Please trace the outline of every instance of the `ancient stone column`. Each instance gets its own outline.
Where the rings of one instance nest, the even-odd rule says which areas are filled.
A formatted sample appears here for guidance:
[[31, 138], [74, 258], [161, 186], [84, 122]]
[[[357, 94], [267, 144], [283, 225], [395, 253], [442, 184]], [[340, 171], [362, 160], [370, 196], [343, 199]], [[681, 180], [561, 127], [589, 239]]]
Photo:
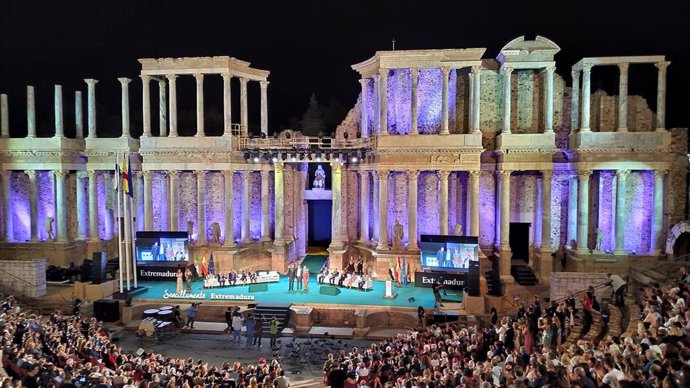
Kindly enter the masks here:
[[97, 207], [98, 202], [97, 197], [97, 187], [96, 183], [98, 174], [98, 172], [94, 170], [87, 170], [88, 178], [88, 192], [89, 200], [88, 198], [89, 206], [89, 241], [94, 242], [99, 242], [98, 216]]
[[82, 96], [81, 91], [75, 91], [75, 139], [82, 139], [84, 136], [83, 117]]
[[0, 94], [0, 137], [5, 138], [9, 137], [9, 121], [8, 98], [6, 94]]
[[381, 119], [380, 108], [380, 100], [381, 100], [380, 96], [381, 92], [380, 83], [380, 78], [379, 74], [373, 74], [374, 86], [374, 99], [373, 103], [374, 107], [373, 116], [374, 116], [373, 120], [373, 124], [374, 128], [373, 129], [374, 135], [379, 134], [381, 130], [381, 125], [380, 117]]
[[176, 85], [176, 81], [177, 75], [171, 74], [166, 75], [169, 85], [169, 96], [168, 107], [169, 115], [169, 137], [178, 137], [177, 124], [177, 104]]
[[500, 253], [499, 274], [502, 280], [510, 282], [511, 280], [511, 251], [509, 241], [510, 209], [510, 182], [511, 170], [498, 171], [500, 186]]
[[625, 230], [626, 218], [625, 214], [626, 206], [626, 179], [630, 172], [629, 170], [617, 170], [616, 173], [617, 182], [616, 195], [616, 211], [615, 232], [616, 238], [614, 254], [619, 255], [624, 255], [628, 253], [625, 250]]
[[118, 78], [118, 80], [121, 84], [121, 100], [122, 118], [121, 116], [122, 124], [122, 138], [128, 138], [131, 136], [130, 129], [130, 120], [129, 99], [129, 95], [128, 86], [132, 79], [126, 78]]
[[[144, 189], [143, 176], [141, 171], [133, 172], [133, 180], [135, 197], [134, 198], [134, 207], [133, 211], [136, 216], [136, 230], [144, 230], [144, 219], [143, 215], [144, 207], [144, 195], [143, 197]], [[142, 215], [143, 216], [139, 217], [139, 209], [143, 210], [142, 211]]]
[[658, 69], [657, 96], [656, 131], [665, 131], [665, 116], [666, 94], [666, 73], [667, 67], [672, 63], [669, 61], [663, 61], [665, 62], [660, 62], [655, 65]]
[[144, 231], [152, 231], [153, 229], [152, 197], [152, 171], [146, 170], [142, 171], [144, 186], [143, 194], [144, 200]]
[[223, 81], [223, 101], [224, 123], [224, 136], [228, 136], [232, 135], [232, 125], [231, 84], [232, 75], [228, 73], [221, 74]]
[[370, 241], [369, 232], [369, 171], [363, 170], [359, 171], [360, 179], [360, 214], [359, 218], [360, 224], [360, 237], [359, 241], [364, 244], [368, 243]]
[[473, 81], [470, 87], [472, 88], [471, 105], [472, 112], [471, 129], [473, 134], [477, 134], [481, 133], [481, 114], [480, 110], [481, 96], [481, 71], [482, 67], [481, 64], [479, 65], [472, 66]]
[[150, 76], [146, 75], [141, 75], [140, 77], [142, 81], [142, 122], [143, 130], [142, 137], [151, 137], [151, 122], [150, 99]]
[[448, 235], [448, 192], [449, 184], [448, 186], [449, 171], [439, 171], [440, 187], [440, 235]]
[[580, 132], [590, 132], [590, 115], [591, 81], [591, 74], [592, 64], [584, 64], [582, 67], [583, 80], [582, 83], [582, 106], [581, 113]]
[[88, 211], [85, 201], [84, 179], [86, 174], [85, 171], [76, 171], [76, 212], [77, 234], [77, 240], [81, 241], [86, 240], [87, 232], [87, 227], [88, 223], [84, 216]]
[[663, 241], [662, 242], [663, 234], [663, 223], [664, 201], [664, 175], [666, 175], [667, 171], [661, 170], [655, 170], [653, 171], [655, 179], [654, 192], [653, 223], [652, 224], [651, 249], [652, 255], [660, 255], [662, 251]]
[[542, 173], [542, 204], [541, 233], [542, 231], [541, 240], [541, 250], [550, 254], [553, 250], [551, 242], [551, 202], [552, 180], [553, 172], [549, 170], [544, 170]]
[[179, 172], [176, 170], [169, 170], [167, 173], [169, 180], [169, 207], [168, 205], [169, 212], [169, 216], [168, 218], [171, 230], [176, 231], [180, 230], [179, 221], [178, 201], [179, 201], [178, 195], [179, 187]]
[[205, 202], [205, 181], [206, 171], [194, 171], [197, 178], [197, 221], [198, 229], [196, 245], [206, 245], [206, 225]]
[[234, 235], [233, 214], [233, 184], [234, 170], [223, 170], [224, 182], [225, 190], [224, 194], [225, 198], [225, 234], [223, 246], [228, 247], [235, 247]]
[[[468, 76], [469, 85], [467, 89], [467, 93], [469, 94], [469, 101], [470, 107], [468, 110], [467, 133], [471, 132], [474, 120], [474, 113], [472, 108], [475, 98], [474, 94], [475, 90], [474, 83], [475, 85], [474, 74], [469, 71]], [[456, 112], [456, 116], [460, 117], [463, 114], [457, 115], [462, 110], [457, 108]], [[465, 133], [465, 131], [460, 131], [461, 133]], [[460, 122], [459, 118], [456, 122]]]
[[440, 134], [445, 135], [449, 134], [449, 83], [449, 77], [451, 69], [447, 67], [441, 67], [442, 79], [442, 123], [441, 130]]
[[553, 116], [554, 108], [553, 110], [554, 94], [554, 78], [555, 66], [546, 66], [546, 75], [545, 116], [545, 133], [553, 133]]
[[417, 170], [410, 170], [408, 173], [408, 216], [408, 250], [414, 250], [418, 249], [417, 215], [418, 199], [418, 177], [420, 172]]
[[573, 70], [571, 73], [572, 80], [571, 101], [571, 131], [574, 132], [579, 126], [579, 113], [580, 83], [580, 71]]
[[361, 98], [360, 121], [360, 129], [362, 138], [365, 138], [369, 136], [368, 126], [367, 107], [367, 92], [368, 88], [369, 80], [368, 78], [363, 78], [359, 80], [361, 87]]
[[387, 82], [389, 69], [385, 68], [381, 68], [379, 70], [380, 84], [379, 89], [380, 94], [379, 98], [380, 102], [379, 108], [380, 110], [380, 135], [388, 135], [387, 118]]
[[31, 242], [38, 242], [40, 234], [38, 222], [38, 206], [37, 187], [36, 183], [37, 171], [33, 170], [26, 170], [25, 173], [29, 178], [30, 196], [30, 208]]
[[342, 233], [342, 226], [343, 222], [342, 211], [342, 204], [343, 200], [342, 195], [342, 164], [338, 162], [331, 163], [332, 171], [332, 233], [330, 247], [335, 248], [343, 248]]
[[469, 170], [468, 189], [469, 202], [470, 226], [469, 236], [479, 236], [479, 179], [481, 172], [480, 170]]
[[267, 104], [267, 89], [269, 82], [264, 80], [260, 81], [260, 100], [261, 104], [260, 117], [261, 133], [267, 136], [268, 134], [268, 116], [267, 109], [268, 111]]
[[87, 101], [88, 107], [87, 112], [88, 132], [87, 137], [92, 138], [98, 138], [97, 132], [96, 109], [96, 103], [95, 86], [98, 82], [98, 80], [92, 79], [85, 79], [87, 86]]
[[280, 161], [274, 164], [274, 219], [275, 224], [274, 229], [274, 245], [284, 245], [284, 194], [284, 164]]
[[627, 132], [627, 111], [628, 89], [628, 75], [629, 63], [618, 63], [619, 73], [619, 85], [618, 108], [618, 117], [619, 121], [618, 126], [618, 132]]
[[372, 211], [376, 210], [376, 215], [372, 212], [372, 216], [376, 216], [374, 219], [372, 231], [373, 232], [372, 241], [379, 241], [379, 227], [380, 217], [378, 217], [381, 211], [377, 211], [379, 203], [379, 174], [375, 171], [371, 171], [372, 175]]
[[2, 237], [4, 241], [14, 241], [14, 235], [12, 211], [12, 186], [11, 188], [12, 171], [8, 170], [1, 170], [0, 174], [2, 177], [2, 192], [3, 198], [2, 198], [4, 209], [5, 218], [4, 223], [4, 233]]
[[56, 240], [63, 242], [68, 241], [66, 219], [67, 219], [66, 212], [66, 204], [65, 181], [68, 171], [64, 170], [54, 170], [55, 188], [55, 221], [57, 230], [56, 231]]
[[379, 240], [377, 250], [389, 250], [388, 241], [388, 231], [387, 227], [388, 203], [387, 197], [388, 179], [389, 171], [385, 170], [379, 170], [377, 173], [379, 177], [379, 193], [378, 197], [379, 217], [379, 221], [378, 225], [379, 229]]
[[248, 109], [247, 86], [247, 82], [250, 81], [246, 78], [242, 77], [240, 79], [240, 121], [241, 136], [248, 137]]
[[261, 216], [262, 221], [261, 226], [261, 241], [267, 241], [271, 240], [270, 232], [269, 213], [269, 204], [270, 200], [269, 195], [269, 171], [265, 170], [260, 171], [261, 179]]
[[242, 222], [241, 235], [242, 243], [247, 243], [251, 242], [250, 229], [250, 181], [251, 171], [245, 170], [242, 177], [243, 179], [243, 184], [242, 189], [243, 189], [242, 212]]
[[35, 94], [33, 86], [27, 86], [27, 137], [31, 138], [36, 136], [36, 127], [35, 104]]
[[410, 101], [411, 109], [411, 130], [410, 134], [414, 135], [418, 134], [418, 94], [417, 90], [418, 86], [418, 82], [420, 70], [419, 68], [411, 68], [411, 103]]
[[503, 78], [503, 129], [502, 134], [511, 134], [511, 76], [513, 69], [508, 67], [502, 68]]
[[167, 108], [168, 104], [167, 99], [167, 89], [166, 78], [161, 77], [157, 79], [158, 83], [159, 93], [159, 137], [166, 137], [167, 135], [168, 124], [167, 121]]
[[54, 85], [54, 104], [55, 126], [55, 137], [60, 137], [64, 136], [64, 129], [63, 110], [62, 87], [61, 85]]
[[572, 240], [573, 241], [577, 241], [577, 228], [578, 198], [578, 179], [577, 175], [569, 176], [568, 193], [568, 204], [567, 227], [567, 240], [566, 244], [570, 244]]
[[204, 74], [193, 74], [196, 81], [196, 124], [197, 128], [195, 137], [205, 137], [204, 122], [204, 96], [203, 89]]
[[589, 231], [589, 185], [591, 170], [580, 170], [578, 173], [579, 180], [578, 187], [579, 191], [578, 196], [578, 210], [577, 215], [578, 225], [577, 232], [578, 236], [577, 241], [577, 253], [588, 253], [589, 251], [588, 243]]

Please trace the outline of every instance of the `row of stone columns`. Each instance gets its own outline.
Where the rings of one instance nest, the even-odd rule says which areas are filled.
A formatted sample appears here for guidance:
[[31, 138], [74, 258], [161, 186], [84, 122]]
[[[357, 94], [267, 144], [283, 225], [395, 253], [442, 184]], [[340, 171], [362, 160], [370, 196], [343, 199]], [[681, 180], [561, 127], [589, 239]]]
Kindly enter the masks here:
[[[553, 103], [554, 97], [554, 80], [555, 66], [545, 66], [545, 96], [544, 105], [545, 109], [544, 120], [544, 133], [554, 133], [553, 123], [554, 107]], [[503, 127], [502, 134], [511, 134], [511, 105], [512, 99], [511, 95], [512, 83], [511, 76], [514, 69], [505, 65], [501, 70], [503, 77]]]
[[[372, 240], [377, 240], [377, 250], [388, 250], [388, 178], [391, 171], [387, 170], [360, 171], [360, 242], [368, 243]], [[417, 217], [418, 177], [420, 170], [407, 170], [406, 173], [408, 177], [408, 228], [407, 232], [408, 240], [408, 249], [413, 250], [418, 248]], [[468, 197], [467, 210], [469, 214], [470, 225], [468, 236], [479, 236], [479, 177], [480, 171], [472, 169], [469, 173], [468, 186]], [[438, 172], [440, 177], [440, 221], [439, 234], [448, 234], [449, 229], [448, 220], [448, 180], [452, 171], [443, 170]], [[374, 224], [378, 226], [373, 239], [369, 234], [369, 173], [372, 175], [374, 199], [372, 206], [378, 206], [378, 220]]]
[[[372, 76], [374, 83], [374, 130], [383, 135], [388, 135], [387, 112], [387, 86], [388, 76], [391, 69], [381, 68], [378, 73]], [[469, 76], [470, 84], [470, 131], [475, 134], [480, 132], [480, 107], [481, 65], [471, 66], [471, 72]], [[456, 68], [441, 67], [442, 79], [442, 115], [441, 134], [450, 134], [449, 125], [449, 79], [452, 72]], [[410, 68], [411, 76], [410, 106], [411, 126], [410, 134], [415, 135], [419, 134], [418, 127], [418, 83], [420, 68]], [[361, 103], [362, 109], [360, 109], [361, 132], [363, 137], [371, 136], [368, 120], [367, 105], [367, 97], [370, 83], [369, 78], [361, 78], [360, 82], [361, 86]]]
[[[159, 137], [178, 137], [177, 114], [177, 94], [176, 81], [178, 74], [168, 74], [162, 77], [147, 75], [141, 75], [142, 82], [143, 114], [143, 137], [152, 137], [151, 127], [150, 96], [150, 82], [153, 78], [159, 82]], [[196, 81], [196, 132], [195, 137], [205, 137], [204, 118], [204, 74], [198, 73], [193, 75]], [[223, 82], [224, 136], [232, 135], [232, 112], [231, 81], [234, 75], [227, 73], [221, 73]], [[240, 127], [242, 136], [248, 136], [248, 105], [247, 88], [248, 78], [240, 77]], [[269, 82], [265, 80], [260, 80], [261, 99], [260, 113], [261, 121], [261, 133], [268, 135], [268, 121], [267, 90]], [[169, 85], [169, 93], [166, 105], [166, 84]]]

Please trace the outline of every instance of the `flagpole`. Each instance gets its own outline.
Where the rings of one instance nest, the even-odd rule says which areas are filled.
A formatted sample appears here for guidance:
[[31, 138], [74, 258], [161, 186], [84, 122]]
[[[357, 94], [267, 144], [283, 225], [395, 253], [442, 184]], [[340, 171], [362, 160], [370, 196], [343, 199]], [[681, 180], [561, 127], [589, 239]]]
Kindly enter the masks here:
[[119, 288], [121, 295], [124, 291], [123, 272], [123, 267], [124, 267], [122, 243], [123, 242], [122, 235], [123, 230], [121, 226], [121, 202], [119, 194], [121, 190], [118, 190], [119, 186], [119, 182], [120, 178], [118, 168], [117, 168], [119, 160], [119, 153], [116, 152], [116, 169], [114, 173], [116, 175], [115, 180], [117, 183], [115, 194], [117, 198], [116, 200], [117, 202], [117, 231], [118, 245], [119, 267]]
[[[131, 288], [130, 279], [131, 281], [131, 250], [129, 246], [130, 231], [129, 222], [129, 208], [127, 199], [123, 197], [124, 205], [124, 219], [125, 225], [124, 229], [125, 241], [125, 258], [126, 262], [127, 282], [127, 289], [130, 290]], [[124, 195], [124, 181], [123, 186], [122, 194]], [[126, 168], [126, 166], [123, 167]]]
[[[128, 198], [130, 206], [130, 214], [129, 218], [130, 222], [130, 248], [132, 252], [132, 263], [134, 283], [134, 287], [137, 288], [138, 286], [138, 281], [136, 259], [136, 255], [134, 243], [136, 225], [135, 224], [136, 206], [135, 208], [133, 198], [134, 188], [132, 184], [129, 188], [130, 192], [132, 195]], [[133, 181], [133, 177], [129, 176], [131, 173], [131, 162], [128, 155], [127, 162], [128, 166], [128, 171], [129, 180]]]

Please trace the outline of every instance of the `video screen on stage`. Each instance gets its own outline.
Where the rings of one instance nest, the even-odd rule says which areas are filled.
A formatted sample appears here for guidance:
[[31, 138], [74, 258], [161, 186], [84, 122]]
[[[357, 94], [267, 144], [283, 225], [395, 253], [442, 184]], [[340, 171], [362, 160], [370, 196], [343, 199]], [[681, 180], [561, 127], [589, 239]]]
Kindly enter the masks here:
[[188, 241], [188, 236], [186, 232], [137, 232], [135, 245], [137, 265], [163, 265], [167, 264], [185, 262], [189, 260]]
[[471, 261], [478, 261], [479, 255], [478, 238], [469, 236], [420, 235], [421, 265], [422, 269], [434, 271], [461, 272], [468, 272]]

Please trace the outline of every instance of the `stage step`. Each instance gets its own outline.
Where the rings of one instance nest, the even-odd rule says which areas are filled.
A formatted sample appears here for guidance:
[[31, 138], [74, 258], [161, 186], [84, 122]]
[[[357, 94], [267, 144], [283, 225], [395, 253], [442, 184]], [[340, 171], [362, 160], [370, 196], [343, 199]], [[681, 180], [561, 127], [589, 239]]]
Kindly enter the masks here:
[[524, 286], [532, 286], [537, 285], [538, 281], [533, 272], [531, 268], [525, 265], [513, 265], [511, 268], [511, 274], [514, 278], [517, 283]]
[[503, 287], [501, 282], [500, 277], [496, 271], [492, 270], [485, 272], [485, 277], [487, 284], [488, 294], [494, 296], [501, 296], [503, 293]]
[[254, 310], [256, 315], [258, 314], [264, 317], [263, 330], [264, 335], [268, 335], [270, 332], [270, 321], [273, 316], [275, 316], [279, 322], [279, 330], [286, 328], [289, 322], [289, 310], [291, 306], [291, 303], [259, 303]]

